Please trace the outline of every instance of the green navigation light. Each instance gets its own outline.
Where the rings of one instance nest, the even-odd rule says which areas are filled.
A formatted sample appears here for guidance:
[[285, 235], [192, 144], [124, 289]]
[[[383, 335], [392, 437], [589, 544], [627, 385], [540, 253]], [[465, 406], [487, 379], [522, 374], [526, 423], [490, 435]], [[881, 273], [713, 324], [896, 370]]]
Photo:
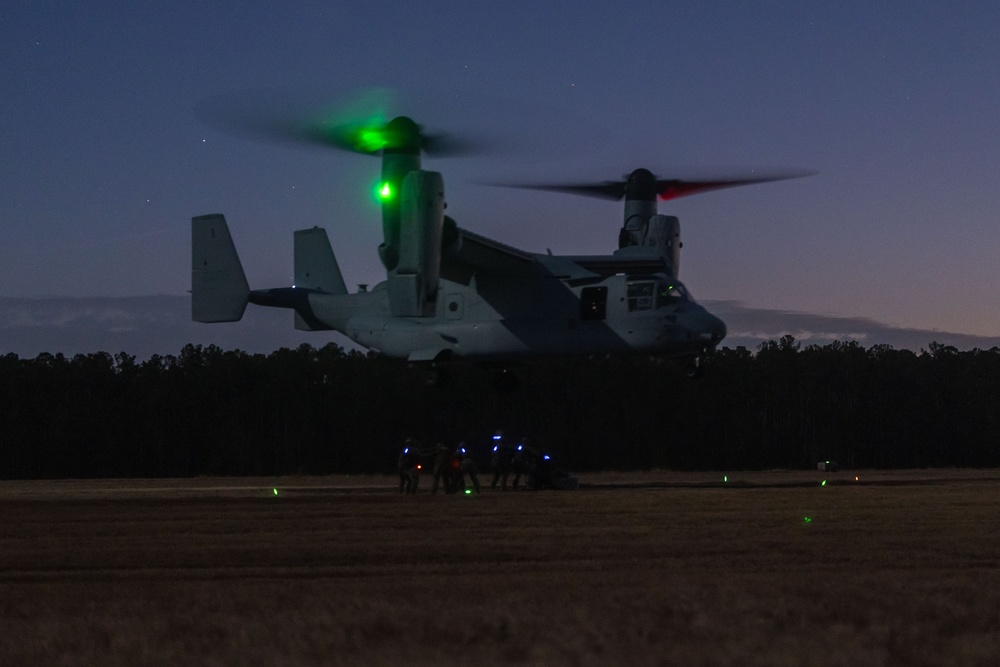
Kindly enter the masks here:
[[275, 488], [273, 488], [273, 494], [274, 496], [278, 496], [278, 490], [275, 486]]
[[384, 148], [387, 146], [387, 139], [386, 134], [381, 127], [363, 127], [357, 131], [356, 140], [358, 149], [364, 152], [375, 152]]
[[378, 201], [386, 202], [393, 199], [395, 195], [395, 192], [392, 186], [389, 182], [381, 182], [376, 185], [374, 192], [375, 196]]

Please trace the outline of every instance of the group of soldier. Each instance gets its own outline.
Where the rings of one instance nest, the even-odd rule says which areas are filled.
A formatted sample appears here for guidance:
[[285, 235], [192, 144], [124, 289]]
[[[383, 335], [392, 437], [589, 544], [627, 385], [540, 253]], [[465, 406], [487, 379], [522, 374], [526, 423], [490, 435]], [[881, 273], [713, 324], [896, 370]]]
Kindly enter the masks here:
[[[440, 441], [430, 449], [422, 449], [418, 442], [412, 438], [407, 438], [398, 460], [399, 486], [400, 493], [416, 494], [424, 459], [432, 459], [432, 494], [441, 489], [446, 493], [454, 493], [474, 489], [477, 494], [481, 491], [475, 461], [469, 456], [463, 441], [454, 451]], [[467, 476], [471, 487], [465, 482]]]
[[[435, 495], [440, 488], [445, 493], [479, 493], [481, 489], [476, 463], [469, 454], [464, 441], [453, 450], [441, 442], [428, 449], [421, 448], [418, 442], [412, 438], [407, 438], [398, 458], [399, 492], [405, 494], [416, 494], [424, 460], [432, 460], [432, 480], [431, 493]], [[507, 489], [509, 479], [512, 474], [511, 489], [517, 489], [523, 480], [523, 488], [545, 488], [556, 474], [549, 456], [542, 454], [529, 444], [526, 437], [516, 446], [504, 437], [499, 430], [494, 436], [490, 465], [492, 473], [491, 488]]]
[[530, 445], [527, 438], [523, 438], [520, 444], [516, 445], [505, 439], [502, 433], [498, 431], [493, 437], [493, 446], [491, 460], [491, 467], [493, 474], [491, 482], [491, 488], [496, 488], [499, 482], [501, 490], [506, 490], [509, 476], [513, 473], [512, 488], [516, 490], [523, 477], [525, 489], [538, 487], [540, 468], [550, 460], [547, 455], [543, 455], [536, 449]]

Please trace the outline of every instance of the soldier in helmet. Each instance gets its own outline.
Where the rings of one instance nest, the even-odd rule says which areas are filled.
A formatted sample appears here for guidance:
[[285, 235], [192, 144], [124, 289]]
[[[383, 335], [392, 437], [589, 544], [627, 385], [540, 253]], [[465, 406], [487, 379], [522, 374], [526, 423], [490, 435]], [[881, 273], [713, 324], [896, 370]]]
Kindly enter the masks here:
[[398, 459], [399, 487], [400, 493], [411, 494], [416, 494], [419, 481], [419, 444], [412, 438], [407, 438]]
[[537, 459], [534, 473], [531, 480], [533, 488], [538, 489], [554, 488], [554, 481], [557, 471], [549, 454], [541, 454]]
[[522, 477], [524, 477], [525, 484], [525, 488], [533, 488], [535, 475], [539, 454], [537, 450], [530, 445], [528, 438], [522, 438], [521, 444], [518, 445], [512, 459], [512, 463], [514, 474], [514, 478], [512, 482], [512, 488], [516, 489]]
[[458, 463], [456, 478], [456, 488], [461, 489], [465, 488], [465, 477], [468, 476], [476, 493], [480, 493], [480, 484], [478, 478], [478, 469], [473, 459], [469, 456], [464, 442], [461, 442], [455, 452], [455, 459]]
[[431, 493], [435, 495], [440, 485], [443, 489], [446, 493], [452, 492], [452, 477], [451, 466], [453, 455], [452, 451], [442, 442], [438, 442], [434, 450], [433, 471], [433, 477]]
[[512, 469], [512, 461], [514, 454], [514, 449], [510, 443], [503, 437], [502, 431], [497, 431], [494, 435], [492, 440], [493, 444], [491, 460], [491, 467], [493, 474], [491, 482], [491, 488], [496, 488], [498, 481], [501, 485], [501, 490], [506, 490], [508, 476]]

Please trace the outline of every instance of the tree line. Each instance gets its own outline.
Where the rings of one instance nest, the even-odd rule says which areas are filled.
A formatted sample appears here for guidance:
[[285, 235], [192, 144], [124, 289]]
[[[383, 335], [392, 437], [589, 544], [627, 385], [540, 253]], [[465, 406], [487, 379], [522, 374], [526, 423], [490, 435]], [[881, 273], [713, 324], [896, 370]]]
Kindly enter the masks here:
[[750, 349], [722, 348], [706, 360], [702, 379], [687, 379], [683, 366], [666, 359], [644, 356], [598, 359], [571, 358], [535, 360], [510, 369], [519, 379], [517, 389], [493, 381], [492, 371], [473, 364], [454, 363], [447, 385], [429, 388], [423, 370], [396, 361], [344, 350], [338, 346], [284, 348], [267, 355], [187, 344], [178, 355], [154, 356], [141, 363], [127, 353], [41, 354], [30, 360], [10, 354], [0, 357], [0, 479], [312, 474], [393, 472], [402, 442], [410, 436], [425, 444], [463, 442], [482, 467], [488, 466], [492, 434], [499, 428], [514, 441], [525, 437], [568, 470], [630, 469], [735, 470], [814, 467], [825, 459], [849, 468], [879, 468], [1000, 465], [1000, 349], [962, 351], [935, 342], [920, 352], [846, 342], [804, 346], [788, 336]]

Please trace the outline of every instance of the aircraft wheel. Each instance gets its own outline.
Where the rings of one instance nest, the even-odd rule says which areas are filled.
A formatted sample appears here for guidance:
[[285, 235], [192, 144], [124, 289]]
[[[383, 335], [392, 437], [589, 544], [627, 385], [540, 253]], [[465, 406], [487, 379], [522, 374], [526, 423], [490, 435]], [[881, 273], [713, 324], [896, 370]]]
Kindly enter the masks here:
[[701, 356], [694, 358], [692, 362], [688, 367], [686, 371], [686, 377], [693, 379], [701, 379], [704, 375], [704, 369], [701, 363]]

